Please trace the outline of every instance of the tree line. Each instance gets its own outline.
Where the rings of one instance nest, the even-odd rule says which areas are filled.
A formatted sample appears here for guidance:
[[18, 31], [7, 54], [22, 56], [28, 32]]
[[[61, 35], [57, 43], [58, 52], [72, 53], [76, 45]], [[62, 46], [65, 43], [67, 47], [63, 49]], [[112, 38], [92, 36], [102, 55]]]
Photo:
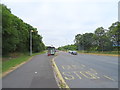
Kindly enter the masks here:
[[2, 4], [0, 4], [0, 7], [2, 7], [2, 54], [5, 55], [10, 54], [8, 53], [19, 52], [29, 52], [30, 48], [29, 50], [30, 46], [30, 33], [31, 29], [33, 31], [32, 34], [32, 42], [33, 52], [39, 52], [45, 50], [45, 46], [42, 40], [42, 36], [38, 34], [37, 28], [35, 28], [29, 24], [25, 23], [23, 20], [16, 16], [12, 14], [10, 9], [6, 8], [8, 7]]
[[73, 44], [69, 45], [67, 45], [59, 47], [58, 46], [58, 50], [77, 50], [77, 46]]
[[[113, 23], [108, 29], [104, 29], [103, 27], [99, 27], [93, 32], [95, 33], [92, 33], [78, 34], [75, 36], [74, 43], [75, 41], [74, 46], [75, 47], [77, 48], [73, 48], [71, 49], [78, 50], [84, 50], [89, 52], [90, 51], [118, 51], [118, 50], [120, 46], [120, 22], [116, 21], [118, 22]], [[66, 45], [68, 46], [63, 46], [58, 48], [58, 49], [62, 50], [60, 49], [66, 50], [70, 50], [70, 45]]]

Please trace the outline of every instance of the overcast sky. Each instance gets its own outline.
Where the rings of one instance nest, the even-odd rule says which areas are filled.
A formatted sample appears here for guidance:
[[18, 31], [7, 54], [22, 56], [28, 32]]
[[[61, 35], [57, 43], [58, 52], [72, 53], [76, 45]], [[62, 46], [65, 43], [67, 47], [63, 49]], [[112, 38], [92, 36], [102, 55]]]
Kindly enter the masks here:
[[2, 3], [4, 3], [9, 8], [11, 8], [12, 13], [20, 18], [25, 22], [28, 23], [34, 27], [38, 29], [40, 35], [42, 35], [44, 44], [47, 45], [52, 45], [56, 47], [57, 47], [69, 44], [73, 44], [74, 42], [75, 35], [80, 34], [92, 32], [94, 32], [97, 27], [101, 27], [102, 26], [106, 29], [113, 23], [117, 21], [118, 21], [118, 1], [120, 0], [3, 0]]

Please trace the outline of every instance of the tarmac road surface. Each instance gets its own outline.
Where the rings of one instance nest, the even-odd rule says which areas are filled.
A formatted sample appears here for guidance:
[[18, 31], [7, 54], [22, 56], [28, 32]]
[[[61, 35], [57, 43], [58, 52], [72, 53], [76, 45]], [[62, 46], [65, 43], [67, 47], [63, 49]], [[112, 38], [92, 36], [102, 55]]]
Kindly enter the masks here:
[[118, 88], [118, 57], [108, 56], [89, 55], [85, 54], [72, 55], [69, 53], [63, 52], [59, 52], [57, 57], [55, 59], [56, 64], [58, 67], [63, 77], [70, 88]]

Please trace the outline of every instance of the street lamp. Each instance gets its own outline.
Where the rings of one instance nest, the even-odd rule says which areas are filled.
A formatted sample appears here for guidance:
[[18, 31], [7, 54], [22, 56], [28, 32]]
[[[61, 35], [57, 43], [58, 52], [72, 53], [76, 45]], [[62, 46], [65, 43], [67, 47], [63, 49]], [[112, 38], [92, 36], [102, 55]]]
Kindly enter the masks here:
[[118, 3], [118, 20], [120, 23], [120, 0]]
[[32, 34], [33, 30], [30, 30], [30, 57], [32, 54]]

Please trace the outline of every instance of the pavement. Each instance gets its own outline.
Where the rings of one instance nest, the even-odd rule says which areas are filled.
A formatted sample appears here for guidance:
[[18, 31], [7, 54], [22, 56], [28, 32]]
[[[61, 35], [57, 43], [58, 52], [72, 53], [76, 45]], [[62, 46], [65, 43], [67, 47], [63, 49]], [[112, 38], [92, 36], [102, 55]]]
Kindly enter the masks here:
[[63, 52], [59, 52], [57, 57], [54, 60], [66, 83], [70, 88], [118, 88], [118, 57], [110, 56], [90, 55], [84, 54], [72, 55], [69, 53]]
[[2, 88], [58, 88], [58, 86], [55, 79], [51, 63], [50, 60], [55, 56], [49, 56], [49, 58], [46, 54], [43, 54], [35, 56], [30, 61], [18, 68], [12, 72], [10, 73], [6, 76], [2, 78]]

